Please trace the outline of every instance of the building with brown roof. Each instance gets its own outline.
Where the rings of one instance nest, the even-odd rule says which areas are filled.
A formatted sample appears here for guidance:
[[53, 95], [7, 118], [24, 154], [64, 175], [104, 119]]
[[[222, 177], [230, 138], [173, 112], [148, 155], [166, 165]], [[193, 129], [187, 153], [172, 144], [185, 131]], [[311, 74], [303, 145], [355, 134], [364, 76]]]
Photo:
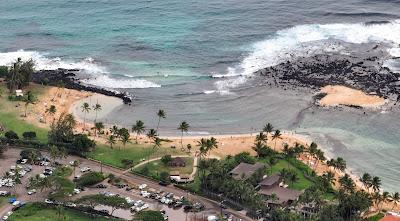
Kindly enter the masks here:
[[230, 170], [230, 175], [231, 175], [233, 179], [240, 180], [246, 180], [252, 176], [256, 171], [260, 169], [265, 168], [265, 165], [261, 163], [250, 164], [246, 163], [240, 163], [239, 165], [235, 167], [231, 172]]
[[386, 215], [381, 219], [378, 221], [400, 221], [400, 217], [398, 216], [393, 215], [389, 214]]
[[174, 167], [184, 167], [186, 166], [186, 162], [183, 158], [179, 157], [175, 157], [177, 158], [173, 158], [169, 164], [169, 166]]
[[[260, 187], [259, 193], [265, 196], [268, 204], [290, 205], [292, 203], [297, 200], [301, 193], [302, 192], [286, 188], [281, 187], [280, 184], [282, 180], [280, 175], [278, 174], [273, 174], [273, 175], [265, 178], [261, 181], [259, 185]], [[275, 197], [271, 196], [276, 196], [276, 199]]]

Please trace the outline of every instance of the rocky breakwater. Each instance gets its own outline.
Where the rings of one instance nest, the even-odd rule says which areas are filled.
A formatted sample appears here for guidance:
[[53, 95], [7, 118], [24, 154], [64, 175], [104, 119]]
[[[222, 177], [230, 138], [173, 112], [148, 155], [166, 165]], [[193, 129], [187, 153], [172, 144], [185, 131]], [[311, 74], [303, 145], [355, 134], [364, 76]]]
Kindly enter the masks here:
[[122, 99], [125, 104], [132, 104], [132, 96], [127, 93], [121, 93], [117, 91], [111, 90], [106, 89], [84, 84], [80, 81], [77, 75], [81, 71], [73, 69], [71, 70], [63, 69], [59, 69], [55, 70], [41, 70], [32, 75], [32, 81], [39, 84], [54, 86], [61, 86], [69, 89], [82, 90], [101, 94], [116, 97]]
[[[310, 57], [301, 57], [270, 67], [259, 70], [256, 74], [261, 75], [265, 84], [286, 88], [308, 88], [315, 92], [320, 91], [320, 88], [330, 85], [340, 85], [355, 89], [360, 90], [367, 94], [373, 95], [377, 95], [386, 99], [392, 100], [394, 104], [400, 100], [400, 74], [393, 72], [388, 68], [383, 65], [385, 59], [387, 59], [386, 55], [377, 53], [372, 50], [361, 51], [349, 53], [341, 53], [317, 54]], [[315, 96], [317, 100], [323, 98], [324, 94]]]

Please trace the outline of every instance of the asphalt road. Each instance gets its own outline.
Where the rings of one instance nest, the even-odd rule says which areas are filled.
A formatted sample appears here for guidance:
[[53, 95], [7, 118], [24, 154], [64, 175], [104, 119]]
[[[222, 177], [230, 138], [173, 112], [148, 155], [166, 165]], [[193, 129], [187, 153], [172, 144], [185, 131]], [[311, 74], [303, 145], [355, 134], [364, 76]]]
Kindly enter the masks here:
[[[190, 194], [186, 191], [175, 187], [171, 185], [167, 186], [162, 186], [155, 182], [120, 169], [105, 165], [101, 165], [100, 163], [90, 160], [74, 156], [69, 156], [65, 159], [59, 160], [58, 161], [64, 164], [69, 164], [70, 161], [76, 160], [80, 160], [80, 168], [89, 167], [95, 171], [101, 171], [105, 173], [112, 173], [118, 177], [126, 181], [128, 184], [133, 185], [147, 184], [148, 188], [152, 188], [156, 190], [161, 190], [165, 192], [170, 192], [177, 196], [184, 196], [189, 198], [190, 200], [202, 203], [205, 207], [206, 214], [218, 214], [220, 210], [219, 202], [214, 201], [200, 196]], [[18, 200], [28, 202], [40, 201], [43, 202], [49, 192], [38, 192], [37, 194], [29, 196], [25, 187], [28, 181], [29, 177], [42, 172], [45, 167], [33, 166], [33, 171], [22, 178], [22, 185], [17, 185], [16, 189], [12, 188], [1, 187], [0, 190], [5, 190], [17, 193]], [[15, 161], [19, 158], [20, 148], [10, 148], [4, 153], [5, 157], [0, 162], [0, 173], [1, 175], [10, 169], [10, 165], [15, 165]], [[252, 221], [254, 220], [237, 211], [225, 208], [224, 213], [228, 213], [234, 216], [234, 221], [239, 220]], [[0, 208], [0, 217], [2, 217], [13, 208], [9, 203]], [[119, 188], [111, 187], [114, 189], [105, 189], [106, 191], [118, 193], [123, 190], [116, 190]], [[93, 193], [101, 190], [90, 190], [89, 191], [85, 191], [81, 194]], [[78, 167], [76, 170], [76, 175], [81, 174], [81, 173]], [[139, 197], [137, 194], [133, 193], [132, 198]], [[141, 197], [144, 201], [148, 201], [148, 200]], [[123, 196], [128, 196], [126, 192]], [[49, 154], [43, 153], [44, 156]]]

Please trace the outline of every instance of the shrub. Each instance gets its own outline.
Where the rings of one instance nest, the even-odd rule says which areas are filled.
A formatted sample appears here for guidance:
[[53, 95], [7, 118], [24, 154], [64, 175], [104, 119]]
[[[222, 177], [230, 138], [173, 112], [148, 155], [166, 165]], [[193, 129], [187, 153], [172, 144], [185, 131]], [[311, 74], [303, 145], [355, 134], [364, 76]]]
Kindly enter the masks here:
[[19, 137], [14, 131], [10, 130], [11, 131], [7, 131], [5, 134], [5, 137], [9, 140], [18, 140], [19, 138]]
[[3, 78], [7, 77], [8, 73], [8, 67], [6, 66], [0, 66], [0, 78]]
[[133, 165], [133, 160], [125, 159], [124, 159], [120, 161], [122, 162], [120, 163], [124, 164], [125, 167], [129, 167]]
[[27, 159], [31, 162], [33, 162], [37, 160], [37, 159], [42, 157], [42, 156], [40, 151], [36, 149], [28, 148], [30, 149], [25, 149], [20, 152], [20, 154], [21, 158], [26, 159]]
[[149, 169], [147, 165], [143, 166], [140, 170], [140, 173], [147, 176], [149, 173]]
[[161, 162], [165, 165], [169, 165], [169, 164], [172, 160], [172, 159], [171, 155], [165, 155], [161, 158]]
[[161, 182], [166, 184], [170, 184], [170, 177], [168, 172], [163, 171], [163, 172], [160, 173], [160, 180]]
[[36, 132], [32, 131], [27, 131], [29, 132], [24, 132], [23, 134], [23, 138], [28, 140], [31, 139], [36, 139]]
[[77, 181], [77, 186], [85, 187], [94, 185], [95, 184], [102, 182], [105, 178], [102, 173], [98, 172], [90, 172], [81, 176]]

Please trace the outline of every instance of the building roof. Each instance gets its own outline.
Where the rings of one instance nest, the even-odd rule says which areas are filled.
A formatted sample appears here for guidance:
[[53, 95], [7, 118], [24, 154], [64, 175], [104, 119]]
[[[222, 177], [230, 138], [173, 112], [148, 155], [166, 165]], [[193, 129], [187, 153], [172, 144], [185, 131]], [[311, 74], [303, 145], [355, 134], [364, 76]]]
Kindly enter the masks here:
[[277, 173], [275, 174], [274, 174], [263, 179], [260, 183], [261, 189], [262, 187], [263, 186], [270, 186], [280, 182], [280, 178], [281, 178], [279, 174]]
[[234, 179], [239, 180], [243, 179], [247, 179], [253, 175], [256, 171], [264, 167], [265, 165], [261, 163], [250, 164], [246, 163], [241, 163], [233, 169], [230, 173]]
[[400, 217], [398, 216], [390, 215], [386, 215], [386, 216], [379, 220], [380, 221], [400, 221]]
[[263, 195], [270, 196], [273, 194], [274, 194], [277, 196], [278, 200], [274, 202], [281, 204], [290, 200], [294, 201], [295, 200], [301, 195], [301, 192], [299, 191], [294, 190], [286, 188], [283, 188], [278, 186], [274, 186], [274, 187], [267, 189], [262, 189], [258, 192]]
[[170, 163], [172, 164], [179, 165], [186, 164], [186, 161], [180, 157], [176, 157], [172, 159]]

